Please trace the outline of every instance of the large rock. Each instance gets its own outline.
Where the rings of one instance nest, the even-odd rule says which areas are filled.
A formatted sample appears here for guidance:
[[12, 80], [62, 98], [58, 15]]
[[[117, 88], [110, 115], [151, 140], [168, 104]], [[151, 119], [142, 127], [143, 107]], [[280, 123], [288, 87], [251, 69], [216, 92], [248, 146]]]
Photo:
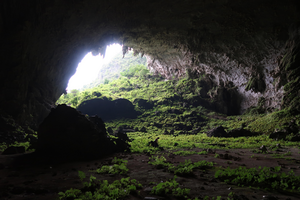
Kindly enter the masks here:
[[[96, 117], [87, 118], [86, 116], [81, 114], [74, 109], [65, 105], [59, 105], [54, 109], [51, 112], [39, 126], [38, 133], [38, 145], [37, 152], [58, 155], [67, 155], [71, 157], [85, 158], [92, 157], [96, 157], [112, 153], [116, 151], [125, 150], [126, 143], [119, 141], [120, 145], [115, 145], [114, 141], [107, 136], [105, 126], [103, 122], [100, 118]], [[124, 146], [121, 149], [120, 146]]]
[[78, 107], [77, 110], [83, 113], [83, 114], [87, 114], [90, 116], [94, 115], [98, 115], [104, 121], [114, 120], [124, 118], [136, 118], [138, 114], [134, 109], [133, 105], [129, 100], [125, 99], [119, 99], [112, 101], [111, 101], [107, 99], [93, 99], [82, 102]]
[[234, 129], [230, 131], [226, 132], [222, 126], [219, 126], [209, 131], [207, 134], [208, 137], [243, 137], [254, 136], [259, 135], [259, 133], [253, 132], [250, 131], [242, 128], [236, 129]]
[[141, 99], [135, 99], [133, 103], [137, 104], [139, 107], [146, 109], [152, 109], [153, 107], [153, 103], [148, 102], [147, 100]]
[[224, 127], [220, 126], [217, 127], [209, 131], [207, 134], [208, 137], [226, 137], [228, 136], [226, 130], [225, 132]]

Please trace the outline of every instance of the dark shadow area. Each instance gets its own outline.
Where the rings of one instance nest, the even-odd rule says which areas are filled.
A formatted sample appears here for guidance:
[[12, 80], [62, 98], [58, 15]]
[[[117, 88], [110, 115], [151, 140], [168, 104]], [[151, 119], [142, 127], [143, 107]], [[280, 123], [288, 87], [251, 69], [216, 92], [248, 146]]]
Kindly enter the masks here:
[[91, 116], [97, 115], [99, 117], [105, 122], [107, 121], [120, 119], [125, 118], [133, 119], [137, 117], [140, 113], [134, 110], [134, 106], [133, 105], [129, 100], [125, 99], [119, 99], [112, 101], [111, 101], [107, 99], [93, 99], [85, 101], [78, 106], [77, 110], [84, 114]]

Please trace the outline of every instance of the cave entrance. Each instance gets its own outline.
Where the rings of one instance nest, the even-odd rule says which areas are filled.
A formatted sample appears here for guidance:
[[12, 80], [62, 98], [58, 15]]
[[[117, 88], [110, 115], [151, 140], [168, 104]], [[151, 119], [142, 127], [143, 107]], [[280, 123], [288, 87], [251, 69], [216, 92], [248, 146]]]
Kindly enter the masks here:
[[109, 45], [107, 46], [106, 51], [104, 56], [99, 53], [99, 54], [95, 55], [91, 52], [88, 53], [81, 61], [78, 65], [76, 72], [69, 80], [69, 82], [67, 88], [67, 92], [69, 93], [73, 90], [80, 90], [84, 89], [93, 83], [97, 78], [99, 74], [99, 72], [101, 68], [104, 64], [108, 64], [112, 59], [114, 57], [119, 53], [122, 51], [122, 46], [118, 44], [114, 43], [115, 44]]

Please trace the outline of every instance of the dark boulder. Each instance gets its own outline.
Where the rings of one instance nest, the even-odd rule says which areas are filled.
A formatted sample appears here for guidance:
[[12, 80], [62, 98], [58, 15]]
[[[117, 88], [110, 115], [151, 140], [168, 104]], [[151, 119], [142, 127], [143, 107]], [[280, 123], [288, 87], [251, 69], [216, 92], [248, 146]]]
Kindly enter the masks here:
[[276, 131], [272, 133], [269, 135], [269, 138], [278, 140], [285, 139], [288, 134], [288, 133], [281, 131]]
[[218, 127], [211, 130], [207, 133], [207, 136], [210, 137], [214, 136], [215, 137], [242, 137], [255, 136], [259, 135], [259, 133], [253, 132], [250, 131], [242, 128], [236, 129], [234, 129], [230, 131], [226, 132], [222, 126], [218, 126]]
[[108, 133], [112, 135], [113, 133], [113, 129], [110, 127], [108, 127], [107, 130]]
[[158, 142], [159, 137], [158, 137], [153, 141], [148, 142], [148, 146], [157, 147], [159, 147]]
[[[58, 155], [66, 155], [70, 158], [91, 158], [109, 154], [118, 151], [122, 151], [127, 150], [120, 148], [121, 144], [117, 145], [107, 136], [105, 126], [102, 120], [97, 116], [89, 118], [81, 114], [76, 110], [65, 105], [59, 105], [54, 109], [52, 109], [51, 113], [46, 117], [39, 127], [38, 132], [38, 145], [37, 152], [42, 153]], [[118, 142], [122, 144], [122, 141]], [[126, 147], [126, 144], [122, 145]]]
[[272, 133], [269, 135], [269, 138], [278, 140], [285, 139], [286, 139], [288, 135], [295, 134], [290, 137], [291, 141], [298, 141], [299, 139], [299, 128], [296, 123], [294, 119], [288, 123], [284, 123], [283, 126], [285, 126], [285, 128], [278, 130], [280, 129], [277, 129]]
[[219, 126], [209, 131], [207, 134], [208, 137], [227, 137], [228, 135], [227, 133], [222, 126]]
[[140, 107], [146, 109], [152, 109], [153, 107], [153, 103], [146, 101], [148, 100], [140, 99], [135, 99], [133, 103], [136, 104]]
[[139, 113], [134, 110], [134, 106], [133, 105], [129, 100], [125, 99], [119, 99], [112, 101], [111, 101], [107, 99], [93, 99], [82, 102], [76, 109], [84, 114], [88, 114], [90, 116], [94, 115], [98, 115], [104, 121], [114, 120], [124, 118], [128, 118], [132, 119], [137, 117]]
[[127, 130], [129, 129], [124, 129], [120, 127], [119, 128], [118, 130], [114, 132], [114, 135], [120, 139], [121, 140], [125, 141], [126, 142], [130, 142], [131, 141], [128, 137], [125, 131], [123, 130]]

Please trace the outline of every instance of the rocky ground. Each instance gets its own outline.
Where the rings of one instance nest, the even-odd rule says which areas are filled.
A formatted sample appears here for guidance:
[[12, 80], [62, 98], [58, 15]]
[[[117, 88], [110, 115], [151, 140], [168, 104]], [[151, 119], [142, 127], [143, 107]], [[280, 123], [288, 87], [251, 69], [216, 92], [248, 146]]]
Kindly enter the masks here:
[[[149, 155], [144, 154], [124, 153], [119, 153], [99, 159], [84, 161], [66, 161], [66, 158], [48, 157], [39, 156], [34, 153], [28, 152], [24, 154], [6, 155], [0, 155], [0, 199], [21, 200], [51, 200], [58, 199], [58, 192], [73, 188], [82, 188], [82, 184], [78, 176], [78, 170], [85, 172], [89, 178], [90, 174], [101, 180], [108, 180], [110, 183], [125, 177], [130, 177], [139, 181], [144, 187], [139, 190], [141, 195], [131, 196], [125, 199], [175, 199], [170, 196], [157, 196], [150, 193], [152, 186], [149, 182], [154, 182], [159, 183], [173, 178], [174, 174], [170, 173], [165, 169], [157, 169], [155, 166], [148, 164], [149, 159]], [[281, 191], [267, 191], [259, 189], [229, 185], [213, 177], [218, 167], [228, 168], [226, 167], [235, 168], [242, 166], [249, 168], [261, 166], [264, 167], [270, 167], [281, 166], [283, 172], [295, 171], [295, 175], [300, 175], [300, 169], [299, 165], [300, 161], [299, 149], [294, 147], [281, 147], [276, 153], [283, 154], [291, 152], [290, 160], [271, 157], [275, 152], [257, 153], [253, 153], [253, 150], [247, 149], [223, 150], [208, 150], [208, 154], [204, 155], [196, 155], [182, 156], [171, 154], [163, 154], [169, 162], [175, 165], [188, 159], [194, 162], [204, 160], [216, 163], [215, 168], [208, 170], [196, 170], [192, 176], [178, 176], [177, 181], [181, 186], [191, 189], [189, 197], [193, 199], [197, 197], [201, 199], [206, 196], [213, 197], [222, 196], [222, 199], [227, 199], [229, 193], [235, 192], [235, 199], [248, 200], [255, 200], [259, 199], [270, 200], [295, 200], [300, 199], [300, 193], [293, 193]], [[90, 171], [99, 168], [104, 165], [110, 165], [114, 157], [121, 158], [128, 161], [129, 172], [125, 175], [121, 175], [97, 174]], [[201, 151], [204, 149], [193, 149], [193, 151]]]

